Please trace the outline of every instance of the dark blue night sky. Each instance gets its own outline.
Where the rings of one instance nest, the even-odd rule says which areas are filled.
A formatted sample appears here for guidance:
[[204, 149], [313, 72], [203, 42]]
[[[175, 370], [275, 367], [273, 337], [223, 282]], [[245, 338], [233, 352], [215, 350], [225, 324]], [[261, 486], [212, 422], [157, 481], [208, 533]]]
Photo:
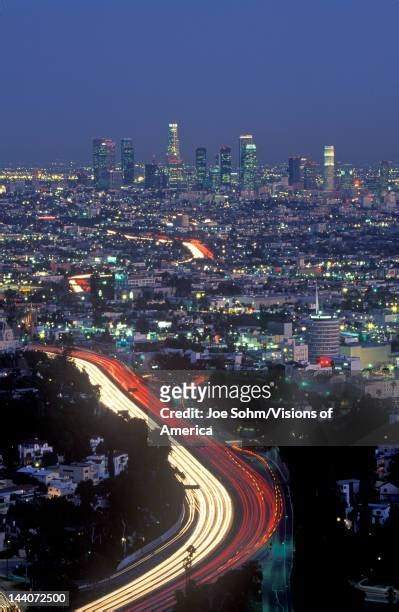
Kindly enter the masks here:
[[239, 132], [253, 132], [262, 162], [285, 160], [289, 154], [301, 153], [320, 158], [322, 144], [335, 143], [339, 160], [399, 159], [399, 89], [398, 44], [399, 2], [391, 0], [2, 0], [0, 20], [0, 109], [0, 163], [21, 161], [41, 163], [55, 158], [88, 161], [93, 136], [134, 137], [138, 159], [163, 158], [168, 121], [175, 120], [180, 124], [184, 160], [192, 161], [194, 146], [207, 146], [211, 157], [221, 144], [230, 144], [236, 151]]

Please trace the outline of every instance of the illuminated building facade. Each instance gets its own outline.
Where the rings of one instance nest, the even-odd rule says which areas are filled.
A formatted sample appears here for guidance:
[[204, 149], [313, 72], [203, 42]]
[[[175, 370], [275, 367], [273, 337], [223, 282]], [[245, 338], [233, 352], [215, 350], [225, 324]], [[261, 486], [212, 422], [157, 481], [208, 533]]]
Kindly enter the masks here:
[[222, 187], [228, 187], [231, 185], [232, 163], [232, 152], [230, 147], [226, 146], [221, 146], [219, 155], [220, 177], [220, 183]]
[[109, 139], [97, 138], [93, 140], [93, 166], [95, 187], [98, 189], [109, 189], [111, 176], [110, 173], [115, 167], [115, 143]]
[[133, 143], [131, 138], [125, 138], [121, 140], [121, 167], [123, 175], [123, 184], [126, 186], [133, 185], [135, 176], [135, 168], [134, 164], [135, 160]]
[[244, 173], [243, 161], [245, 153], [245, 147], [249, 144], [253, 144], [253, 136], [249, 134], [241, 135], [239, 139], [239, 180], [241, 188], [243, 184], [243, 171]]
[[326, 145], [324, 148], [324, 191], [333, 191], [335, 187], [335, 149], [333, 145]]
[[208, 174], [207, 165], [207, 149], [203, 147], [197, 147], [195, 154], [196, 180], [197, 189], [203, 190], [207, 187], [208, 179], [207, 172]]
[[254, 192], [256, 188], [257, 164], [257, 149], [255, 143], [251, 142], [244, 145], [244, 148], [241, 154], [241, 165], [240, 169], [241, 177], [241, 189], [246, 192]]
[[183, 164], [180, 153], [180, 145], [178, 131], [178, 123], [170, 123], [168, 129], [168, 142], [167, 155], [168, 177], [168, 184], [169, 188], [176, 189], [182, 187], [183, 183]]
[[340, 320], [330, 315], [318, 313], [310, 318], [308, 338], [309, 352], [309, 362], [314, 363], [323, 358], [332, 359], [338, 356], [340, 351]]

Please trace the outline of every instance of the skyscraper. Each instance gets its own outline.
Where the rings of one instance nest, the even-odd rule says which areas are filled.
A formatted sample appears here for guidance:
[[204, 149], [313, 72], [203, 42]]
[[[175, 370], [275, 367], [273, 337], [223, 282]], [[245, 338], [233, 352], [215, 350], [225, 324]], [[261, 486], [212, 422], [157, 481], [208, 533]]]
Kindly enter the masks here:
[[121, 140], [121, 167], [123, 175], [123, 185], [132, 185], [134, 182], [135, 173], [134, 158], [134, 150], [133, 143], [131, 138], [125, 138]]
[[253, 136], [248, 134], [246, 135], [241, 135], [239, 139], [239, 180], [241, 188], [242, 188], [243, 182], [243, 157], [245, 150], [246, 145], [249, 144], [253, 144]]
[[326, 145], [324, 148], [324, 191], [333, 191], [335, 187], [335, 149], [333, 145]]
[[248, 192], [254, 192], [256, 188], [257, 160], [257, 149], [255, 143], [245, 143], [241, 156], [241, 165], [240, 169], [241, 177], [241, 190]]
[[228, 187], [231, 185], [232, 163], [232, 152], [230, 147], [226, 146], [221, 146], [219, 155], [220, 177], [220, 183], [222, 187]]
[[183, 163], [180, 154], [180, 145], [178, 133], [178, 123], [170, 123], [168, 130], [168, 146], [167, 150], [168, 180], [168, 184], [170, 188], [178, 188], [182, 186], [183, 180]]
[[97, 138], [93, 140], [93, 164], [95, 187], [98, 189], [108, 189], [110, 186], [110, 171], [115, 168], [115, 144], [111, 139]]
[[388, 187], [391, 171], [391, 167], [390, 162], [386, 160], [382, 160], [380, 164], [379, 172], [380, 184], [380, 190], [385, 191]]
[[207, 184], [207, 149], [203, 147], [197, 147], [195, 154], [196, 179], [197, 189], [202, 190], [206, 188]]
[[161, 178], [159, 168], [157, 164], [153, 162], [153, 163], [145, 165], [145, 189], [160, 189], [161, 185]]
[[303, 170], [303, 185], [305, 190], [317, 190], [317, 182], [316, 178], [317, 172], [317, 164], [314, 160], [305, 159]]
[[289, 158], [288, 163], [288, 182], [290, 186], [299, 186], [303, 181], [303, 169], [304, 161], [302, 157], [298, 156], [294, 156]]

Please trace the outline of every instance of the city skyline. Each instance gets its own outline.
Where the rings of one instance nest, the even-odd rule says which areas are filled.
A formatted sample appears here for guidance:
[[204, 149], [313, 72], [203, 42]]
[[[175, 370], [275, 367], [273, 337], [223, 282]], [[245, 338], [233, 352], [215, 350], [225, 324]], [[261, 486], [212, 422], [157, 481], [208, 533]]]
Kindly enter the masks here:
[[[199, 145], [216, 152], [222, 144], [232, 145], [231, 134], [249, 132], [255, 134], [260, 162], [272, 163], [298, 153], [314, 158], [326, 142], [334, 142], [342, 159], [358, 162], [366, 160], [397, 159], [396, 146], [397, 137], [395, 65], [395, 25], [399, 7], [387, 1], [377, 13], [375, 0], [355, 1], [349, 4], [340, 0], [325, 7], [313, 0], [301, 5], [289, 0], [283, 4], [251, 2], [244, 10], [239, 3], [222, 0], [217, 6], [206, 2], [197, 7], [175, 0], [164, 6], [160, 1], [151, 6], [133, 6], [122, 0], [112, 6], [102, 0], [96, 3], [95, 20], [93, 16], [93, 3], [53, 3], [43, 0], [31, 7], [28, 20], [23, 0], [5, 5], [1, 18], [3, 54], [8, 57], [3, 67], [4, 94], [1, 103], [5, 121], [0, 141], [0, 163], [39, 161], [44, 164], [54, 159], [85, 161], [89, 156], [89, 140], [99, 134], [108, 134], [117, 140], [130, 134], [139, 145], [138, 157], [145, 160], [164, 148], [164, 125], [174, 118], [182, 127], [182, 154], [184, 158]], [[227, 60], [222, 64], [220, 56], [222, 38]], [[321, 23], [328, 23], [331, 35], [326, 35]], [[167, 70], [169, 58], [173, 58], [173, 70]], [[113, 40], [112, 45], [104, 45], [103, 40]], [[16, 37], [24, 43], [15, 46]]]

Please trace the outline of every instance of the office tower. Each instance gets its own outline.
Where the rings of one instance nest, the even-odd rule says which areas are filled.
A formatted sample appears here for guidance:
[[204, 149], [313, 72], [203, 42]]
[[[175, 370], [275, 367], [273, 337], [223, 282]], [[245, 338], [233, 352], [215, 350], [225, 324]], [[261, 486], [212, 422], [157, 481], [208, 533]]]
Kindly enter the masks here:
[[219, 159], [217, 155], [215, 161], [216, 163], [212, 166], [210, 167], [209, 174], [209, 179], [210, 185], [212, 190], [216, 190], [219, 189], [220, 185], [220, 172]]
[[241, 190], [248, 192], [254, 192], [256, 188], [257, 162], [257, 149], [255, 143], [245, 143], [241, 156], [241, 168], [240, 168], [242, 177]]
[[115, 166], [115, 144], [112, 140], [98, 138], [93, 140], [93, 166], [95, 187], [98, 189], [108, 189], [110, 186], [110, 172]]
[[338, 173], [338, 178], [339, 188], [343, 191], [349, 191], [353, 188], [354, 184], [355, 172], [353, 166], [346, 164], [341, 164]]
[[202, 190], [206, 188], [207, 186], [207, 149], [203, 147], [198, 147], [195, 152], [196, 181], [197, 189]]
[[228, 187], [231, 185], [232, 163], [232, 155], [231, 148], [227, 146], [221, 146], [219, 155], [220, 177], [220, 183], [222, 187]]
[[383, 192], [384, 191], [388, 188], [389, 178], [390, 180], [391, 169], [390, 162], [386, 160], [382, 160], [380, 164], [379, 174], [380, 182], [380, 188]]
[[253, 136], [248, 134], [246, 135], [241, 135], [239, 139], [239, 182], [241, 187], [243, 183], [243, 157], [245, 150], [246, 145], [249, 144], [253, 144]]
[[123, 184], [127, 186], [133, 185], [135, 176], [134, 155], [134, 150], [133, 143], [131, 138], [125, 138], [121, 140], [121, 167], [123, 175]]
[[159, 168], [156, 163], [145, 164], [145, 189], [161, 189], [161, 177]]
[[303, 169], [305, 160], [299, 156], [289, 157], [288, 164], [288, 184], [291, 186], [299, 186], [303, 181]]
[[168, 186], [173, 189], [180, 188], [183, 183], [183, 163], [180, 154], [180, 145], [178, 133], [178, 123], [170, 123], [168, 130], [168, 143], [167, 154], [168, 176]]
[[317, 190], [317, 163], [312, 160], [306, 159], [304, 163], [303, 170], [303, 185], [305, 190]]
[[316, 285], [316, 313], [310, 317], [308, 334], [309, 356], [310, 363], [316, 363], [324, 359], [333, 359], [339, 355], [340, 349], [340, 320], [333, 315], [325, 314], [320, 310], [319, 303], [318, 289]]
[[324, 191], [333, 191], [335, 187], [335, 149], [333, 145], [326, 145], [324, 148]]
[[324, 314], [319, 313], [310, 317], [308, 337], [309, 353], [309, 362], [316, 363], [321, 359], [325, 358], [329, 359], [333, 359], [339, 355], [340, 347], [340, 320], [332, 315]]
[[109, 188], [112, 189], [120, 189], [124, 183], [123, 178], [123, 174], [122, 170], [116, 169], [111, 169], [109, 175], [110, 173], [110, 183]]

